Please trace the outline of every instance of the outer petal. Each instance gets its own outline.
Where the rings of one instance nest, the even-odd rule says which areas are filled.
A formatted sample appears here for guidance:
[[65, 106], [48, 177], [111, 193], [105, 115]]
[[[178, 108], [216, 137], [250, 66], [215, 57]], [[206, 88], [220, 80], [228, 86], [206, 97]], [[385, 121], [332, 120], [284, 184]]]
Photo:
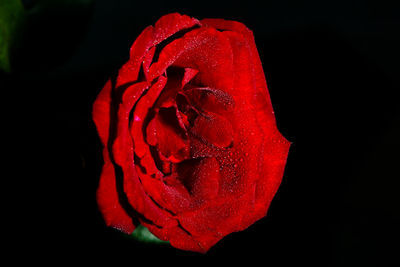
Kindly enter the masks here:
[[128, 62], [122, 66], [119, 72], [116, 84], [116, 88], [127, 83], [136, 81], [139, 73], [142, 62], [145, 61], [144, 68], [145, 76], [148, 77], [147, 73], [149, 64], [154, 54], [155, 50], [151, 48], [163, 41], [177, 32], [200, 24], [198, 20], [189, 17], [185, 15], [181, 15], [177, 13], [169, 14], [162, 17], [157, 21], [154, 27], [152, 26], [147, 27], [139, 36], [135, 41], [130, 50], [130, 58]]
[[133, 223], [132, 219], [121, 205], [117, 188], [114, 165], [111, 162], [108, 155], [108, 150], [104, 148], [103, 158], [104, 156], [104, 163], [100, 180], [99, 186], [97, 192], [97, 202], [100, 210], [107, 225], [117, 229], [128, 234], [130, 234], [134, 231], [135, 227]]
[[103, 145], [107, 145], [110, 129], [110, 118], [111, 100], [112, 84], [110, 79], [109, 79], [97, 97], [93, 105], [92, 114], [93, 120], [97, 128], [98, 133], [101, 141]]
[[148, 82], [141, 82], [133, 85], [126, 90], [118, 107], [117, 121], [115, 126], [116, 130], [116, 138], [113, 145], [112, 154], [116, 163], [122, 168], [123, 176], [123, 188], [129, 203], [137, 213], [143, 215], [143, 218], [156, 225], [161, 226], [176, 224], [175, 220], [169, 218], [169, 214], [155, 204], [144, 190], [137, 173], [134, 161], [134, 145], [129, 127], [129, 116], [133, 107], [148, 86]]
[[168, 14], [162, 17], [156, 22], [155, 27], [154, 44], [157, 44], [161, 42], [179, 31], [192, 27], [196, 25], [200, 25], [200, 23], [197, 19], [191, 18], [185, 15], [181, 15], [178, 13], [171, 13], [173, 14]]
[[271, 132], [269, 136], [265, 138], [261, 148], [261, 154], [264, 157], [259, 162], [259, 169], [263, 176], [257, 181], [255, 191], [255, 207], [253, 216], [257, 219], [265, 216], [270, 203], [273, 197], [277, 191], [282, 179], [289, 149], [290, 143], [277, 131]]
[[233, 31], [242, 34], [250, 47], [252, 60], [254, 68], [256, 89], [256, 93], [254, 96], [255, 103], [259, 105], [263, 109], [265, 113], [270, 115], [269, 120], [270, 122], [275, 123], [275, 117], [273, 116], [273, 112], [272, 105], [267, 87], [266, 81], [260, 58], [259, 59], [258, 53], [254, 39], [252, 31], [248, 29], [245, 25], [239, 22], [226, 20], [222, 19], [204, 19], [200, 21], [203, 25], [213, 27], [217, 29], [222, 30]]
[[232, 56], [229, 43], [226, 37], [214, 29], [210, 28], [199, 28], [191, 31], [185, 34], [182, 38], [175, 40], [166, 46], [161, 52], [157, 62], [153, 63], [149, 71], [149, 76], [152, 79], [164, 73], [167, 68], [172, 65], [185, 68], [193, 68], [199, 71], [195, 79], [204, 85], [213, 88], [217, 88], [221, 90], [229, 90], [233, 87], [231, 74], [232, 66]]
[[[244, 227], [265, 216], [271, 201], [277, 191], [282, 179], [290, 144], [279, 132], [275, 122], [275, 118], [266, 83], [265, 78], [255, 45], [253, 36], [249, 30], [239, 23], [233, 21], [231, 27], [237, 32], [225, 32], [229, 37], [234, 50], [240, 39], [244, 40], [250, 51], [248, 61], [253, 67], [253, 72], [252, 79], [254, 82], [255, 89], [252, 106], [253, 108], [253, 115], [259, 126], [263, 137], [256, 137], [255, 139], [263, 140], [260, 146], [258, 164], [254, 169], [259, 171], [260, 175], [256, 182], [254, 193], [254, 205], [253, 210], [249, 209], [248, 215], [244, 217], [241, 225]], [[239, 79], [243, 82], [243, 76]], [[236, 58], [240, 55], [236, 55]]]
[[[232, 34], [226, 34], [229, 32], [224, 32], [230, 41], [230, 45], [233, 53], [233, 65], [234, 87], [231, 93], [234, 99], [235, 105], [234, 109], [226, 115], [228, 120], [232, 123], [234, 135], [234, 146], [228, 155], [227, 159], [221, 158], [223, 168], [222, 173], [224, 178], [222, 184], [222, 194], [232, 194], [229, 192], [242, 195], [252, 191], [251, 189], [253, 184], [260, 176], [257, 167], [257, 163], [260, 158], [259, 151], [265, 134], [269, 134], [259, 124], [259, 120], [255, 115], [256, 111], [253, 105], [253, 96], [256, 85], [254, 79], [250, 50], [242, 35], [232, 32]], [[245, 214], [244, 210], [241, 216]]]
[[167, 185], [164, 181], [152, 178], [140, 172], [140, 175], [143, 187], [148, 195], [159, 205], [163, 207], [164, 210], [168, 211], [169, 216], [175, 219], [175, 213], [181, 210], [186, 210], [191, 203], [189, 194], [182, 184], [171, 184]]
[[100, 180], [97, 192], [97, 202], [100, 210], [107, 225], [118, 229], [128, 234], [132, 233], [135, 228], [131, 217], [127, 213], [120, 203], [116, 182], [115, 171], [114, 167], [109, 157], [109, 152], [107, 146], [109, 136], [110, 126], [111, 93], [112, 89], [111, 80], [108, 80], [103, 89], [98, 96], [93, 106], [93, 119], [96, 125], [101, 141], [104, 146], [103, 155], [104, 163]]
[[[233, 94], [235, 98], [235, 115], [232, 120], [238, 129], [245, 128], [239, 124], [246, 125], [245, 129], [241, 129], [239, 135], [235, 137], [236, 141], [241, 140], [236, 148], [244, 151], [233, 157], [241, 159], [243, 163], [234, 164], [239, 168], [244, 165], [244, 172], [240, 174], [241, 179], [235, 182], [236, 186], [240, 188], [238, 192], [242, 195], [236, 197], [241, 199], [241, 203], [231, 204], [231, 208], [237, 205], [236, 209], [240, 213], [233, 213], [217, 225], [226, 225], [220, 231], [229, 229], [233, 231], [242, 230], [264, 216], [273, 197], [281, 181], [290, 143], [278, 132], [264, 76], [252, 34], [243, 24], [221, 20], [204, 20], [203, 24], [229, 31], [223, 32], [229, 39], [233, 54], [235, 80]], [[228, 173], [225, 177], [235, 177]], [[233, 180], [227, 184], [232, 184]]]
[[122, 85], [132, 82], [134, 82], [137, 80], [141, 65], [143, 61], [145, 56], [154, 43], [153, 34], [154, 36], [154, 28], [151, 26], [149, 26], [141, 33], [134, 43], [131, 48], [130, 54], [130, 58], [127, 63], [124, 64], [119, 71], [116, 83], [117, 88]]
[[137, 172], [137, 170], [132, 162], [123, 166], [122, 167], [124, 175], [124, 182], [123, 186], [125, 194], [129, 202], [136, 211], [144, 217], [139, 217], [142, 224], [144, 223], [150, 224], [158, 228], [170, 227], [174, 226], [178, 224], [176, 220], [165, 210], [157, 206], [144, 189]]
[[148, 74], [149, 74], [149, 69], [153, 59], [155, 52], [156, 48], [154, 45], [153, 47], [149, 49], [149, 50], [144, 57], [143, 62], [143, 69], [145, 77], [147, 81], [150, 81]]
[[128, 157], [133, 149], [131, 138], [129, 134], [129, 118], [130, 112], [135, 104], [145, 91], [148, 87], [148, 82], [142, 82], [133, 85], [126, 89], [122, 98], [122, 102], [118, 106], [118, 110], [117, 114], [116, 123], [113, 127], [115, 127], [116, 131], [116, 136], [113, 145], [112, 149], [113, 159], [118, 165], [123, 166], [125, 165], [127, 161], [131, 163], [133, 158]]

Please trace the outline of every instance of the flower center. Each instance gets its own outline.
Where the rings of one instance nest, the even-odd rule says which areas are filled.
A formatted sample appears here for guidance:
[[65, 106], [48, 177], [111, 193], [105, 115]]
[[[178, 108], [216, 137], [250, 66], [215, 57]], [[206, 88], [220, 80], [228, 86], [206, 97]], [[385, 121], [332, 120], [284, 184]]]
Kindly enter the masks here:
[[146, 121], [143, 125], [143, 132], [146, 142], [149, 146], [152, 157], [158, 169], [165, 175], [169, 175], [179, 168], [178, 164], [182, 164], [186, 161], [198, 158], [208, 158], [215, 157], [218, 152], [228, 149], [233, 144], [233, 133], [232, 126], [226, 116], [234, 106], [234, 102], [232, 96], [223, 91], [216, 89], [198, 85], [193, 78], [197, 74], [197, 70], [170, 67], [167, 72], [168, 81], [147, 116]]

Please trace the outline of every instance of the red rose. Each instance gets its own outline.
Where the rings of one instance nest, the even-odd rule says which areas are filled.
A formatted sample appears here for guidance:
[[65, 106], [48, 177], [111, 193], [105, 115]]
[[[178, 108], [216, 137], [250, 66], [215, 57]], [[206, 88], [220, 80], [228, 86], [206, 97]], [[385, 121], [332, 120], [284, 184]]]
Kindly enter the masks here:
[[166, 15], [143, 31], [131, 47], [129, 61], [120, 69], [116, 78], [108, 81], [93, 105], [93, 118], [104, 147], [104, 164], [97, 194], [98, 205], [107, 224], [129, 234], [133, 232], [138, 223], [142, 224], [161, 240], [169, 240], [172, 246], [186, 250], [204, 252], [229, 233], [245, 229], [256, 221], [265, 216], [270, 203], [280, 184], [290, 144], [278, 131], [263, 71], [251, 31], [241, 23], [219, 19], [205, 19], [200, 21], [177, 13]]

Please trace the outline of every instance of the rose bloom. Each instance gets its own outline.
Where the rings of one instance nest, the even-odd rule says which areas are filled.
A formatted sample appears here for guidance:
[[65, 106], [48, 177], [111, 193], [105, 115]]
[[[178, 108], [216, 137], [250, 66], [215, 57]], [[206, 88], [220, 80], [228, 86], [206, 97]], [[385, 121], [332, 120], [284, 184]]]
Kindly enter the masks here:
[[204, 253], [225, 236], [233, 232], [243, 230], [266, 215], [269, 205], [281, 182], [290, 144], [278, 131], [262, 67], [251, 31], [241, 23], [219, 19], [199, 20], [175, 13], [164, 16], [143, 31], [131, 47], [129, 59], [114, 77], [108, 80], [93, 105], [93, 118], [103, 145], [104, 164], [97, 193], [98, 206], [107, 225], [131, 234], [140, 223], [161, 240], [167, 240], [176, 248]]

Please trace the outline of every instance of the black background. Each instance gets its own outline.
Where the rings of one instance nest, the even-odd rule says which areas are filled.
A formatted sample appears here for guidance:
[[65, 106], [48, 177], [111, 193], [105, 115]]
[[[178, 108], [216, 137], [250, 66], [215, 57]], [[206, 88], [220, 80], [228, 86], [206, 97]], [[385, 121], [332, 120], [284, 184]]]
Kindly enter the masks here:
[[[13, 138], [3, 144], [12, 148], [8, 156], [13, 170], [6, 180], [16, 182], [15, 191], [5, 206], [11, 207], [10, 225], [18, 225], [12, 247], [29, 259], [68, 261], [88, 264], [105, 262], [137, 264], [144, 258], [151, 263], [161, 260], [166, 264], [241, 261], [273, 266], [300, 264], [324, 266], [384, 266], [398, 264], [400, 212], [400, 173], [398, 168], [400, 143], [400, 114], [397, 93], [400, 83], [400, 29], [399, 8], [383, 1], [268, 1], [264, 3], [248, 1], [222, 3], [217, 1], [158, 2], [150, 1], [98, 1], [84, 9], [66, 8], [49, 12], [42, 16], [32, 18], [15, 61], [14, 71], [10, 74], [1, 73], [5, 130]], [[130, 46], [143, 29], [165, 14], [176, 11], [198, 18], [224, 18], [243, 22], [253, 31], [266, 76], [279, 128], [285, 137], [292, 142], [283, 181], [266, 217], [242, 232], [231, 234], [218, 243], [205, 255], [177, 250], [170, 247], [139, 244], [116, 231], [105, 226], [95, 202], [95, 193], [102, 163], [101, 145], [91, 118], [91, 105], [108, 77], [127, 60]], [[28, 9], [34, 7], [36, 1], [25, 1]]]

